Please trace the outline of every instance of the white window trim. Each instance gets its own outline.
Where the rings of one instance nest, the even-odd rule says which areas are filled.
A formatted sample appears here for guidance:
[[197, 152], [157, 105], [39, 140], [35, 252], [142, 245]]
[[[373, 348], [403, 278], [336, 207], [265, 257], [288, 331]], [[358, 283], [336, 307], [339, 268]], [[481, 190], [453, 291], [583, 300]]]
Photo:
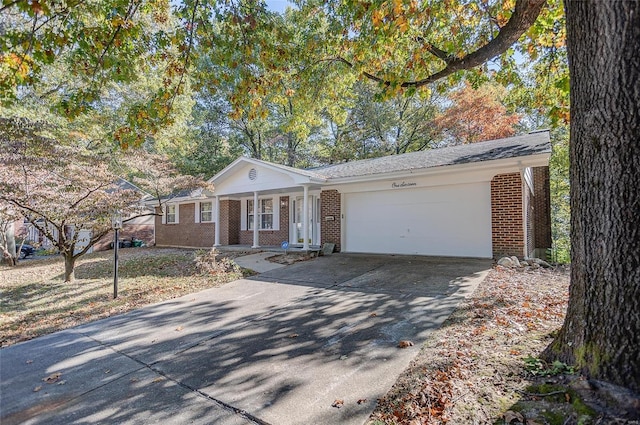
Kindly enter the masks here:
[[[197, 203], [196, 213], [197, 219], [196, 217], [196, 222], [205, 223], [213, 223], [215, 219], [214, 211], [215, 205], [214, 207], [214, 202], [211, 200], [207, 200], [205, 201], [201, 201]], [[202, 220], [202, 204], [207, 204], [205, 203], [209, 203], [211, 206], [210, 210], [211, 216], [210, 220]]]
[[[270, 199], [272, 200], [273, 211], [272, 216], [273, 214], [272, 228], [268, 229], [264, 229], [260, 228], [258, 231], [276, 231], [280, 230], [279, 223], [280, 225], [280, 196], [276, 195], [268, 195], [266, 196], [262, 196], [258, 198], [259, 202], [263, 200]], [[253, 201], [252, 196], [251, 198], [247, 197], [241, 199], [241, 230], [246, 231], [253, 231], [253, 229], [249, 229], [249, 226], [247, 222], [248, 216], [247, 206], [248, 202], [246, 201]], [[261, 223], [260, 219], [258, 223]]]
[[[179, 204], [167, 204], [165, 210], [164, 219], [164, 223], [162, 224], [167, 224], [171, 225], [175, 224], [179, 224]], [[175, 210], [175, 221], [171, 222], [168, 220], [169, 212], [169, 208], [174, 206]]]

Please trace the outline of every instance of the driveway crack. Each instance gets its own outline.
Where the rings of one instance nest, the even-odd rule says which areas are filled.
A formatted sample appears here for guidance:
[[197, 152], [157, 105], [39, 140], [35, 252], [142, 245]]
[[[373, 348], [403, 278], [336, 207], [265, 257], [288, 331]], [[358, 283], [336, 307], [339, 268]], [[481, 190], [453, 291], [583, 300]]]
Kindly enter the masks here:
[[[210, 396], [198, 389], [190, 386], [180, 381], [173, 378], [161, 370], [152, 366], [159, 361], [148, 364], [95, 338], [89, 335], [82, 334], [86, 337], [94, 341], [101, 346], [106, 348], [141, 365], [141, 368], [126, 373], [111, 381], [85, 392], [68, 401], [72, 401], [123, 378], [124, 378], [145, 368], [187, 390], [207, 399], [224, 410], [228, 411], [240, 416], [253, 424], [262, 425], [273, 425], [255, 416], [243, 409], [238, 408], [232, 405]], [[217, 334], [208, 339], [213, 339], [221, 334]], [[200, 340], [200, 343], [205, 342]]]

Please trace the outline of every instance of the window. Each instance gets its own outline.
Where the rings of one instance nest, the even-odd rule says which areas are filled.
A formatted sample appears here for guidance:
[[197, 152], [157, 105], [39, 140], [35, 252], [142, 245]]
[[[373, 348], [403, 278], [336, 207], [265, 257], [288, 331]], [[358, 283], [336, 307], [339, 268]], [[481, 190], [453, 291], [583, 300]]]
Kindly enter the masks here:
[[177, 218], [176, 205], [167, 205], [166, 210], [166, 223], [169, 224], [173, 223], [177, 223]]
[[[273, 229], [273, 199], [262, 199], [258, 201], [258, 215], [259, 229], [264, 230], [269, 229]], [[247, 230], [253, 230], [254, 213], [254, 209], [253, 200], [247, 200]]]
[[203, 222], [211, 222], [213, 221], [212, 210], [212, 202], [201, 202], [200, 205], [200, 221]]

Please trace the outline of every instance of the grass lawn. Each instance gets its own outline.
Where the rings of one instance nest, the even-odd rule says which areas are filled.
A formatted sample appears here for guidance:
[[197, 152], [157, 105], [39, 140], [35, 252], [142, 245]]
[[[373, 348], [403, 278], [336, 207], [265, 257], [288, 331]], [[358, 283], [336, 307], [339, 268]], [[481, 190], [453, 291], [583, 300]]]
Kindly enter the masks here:
[[[132, 310], [147, 305], [220, 285], [242, 277], [243, 271], [238, 267], [233, 270], [213, 272], [209, 269], [205, 271], [195, 263], [197, 251], [191, 250], [148, 248], [120, 249], [118, 298], [113, 300], [113, 251], [104, 251], [83, 256], [76, 263], [75, 274], [76, 278], [73, 283], [63, 283], [64, 263], [61, 256], [44, 259], [29, 259], [21, 261], [16, 267], [0, 266], [0, 348], [63, 329]], [[219, 254], [218, 258], [242, 255], [241, 252]]]

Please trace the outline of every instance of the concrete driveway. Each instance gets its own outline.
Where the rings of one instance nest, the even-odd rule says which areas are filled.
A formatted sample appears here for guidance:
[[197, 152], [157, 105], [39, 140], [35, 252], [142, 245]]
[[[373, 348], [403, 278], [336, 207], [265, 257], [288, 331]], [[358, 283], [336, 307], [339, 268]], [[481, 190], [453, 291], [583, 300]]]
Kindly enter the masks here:
[[[487, 273], [491, 263], [486, 260], [337, 254], [270, 271], [256, 276], [93, 323], [60, 332], [0, 350], [0, 424], [86, 424], [92, 423], [128, 424], [363, 424], [375, 406], [376, 399], [384, 395], [409, 363], [431, 331], [440, 326], [463, 297], [471, 292]], [[416, 345], [405, 349], [396, 348], [399, 340], [410, 339]], [[42, 379], [60, 372], [56, 382], [46, 383]], [[331, 407], [335, 399], [345, 400], [342, 408]]]

